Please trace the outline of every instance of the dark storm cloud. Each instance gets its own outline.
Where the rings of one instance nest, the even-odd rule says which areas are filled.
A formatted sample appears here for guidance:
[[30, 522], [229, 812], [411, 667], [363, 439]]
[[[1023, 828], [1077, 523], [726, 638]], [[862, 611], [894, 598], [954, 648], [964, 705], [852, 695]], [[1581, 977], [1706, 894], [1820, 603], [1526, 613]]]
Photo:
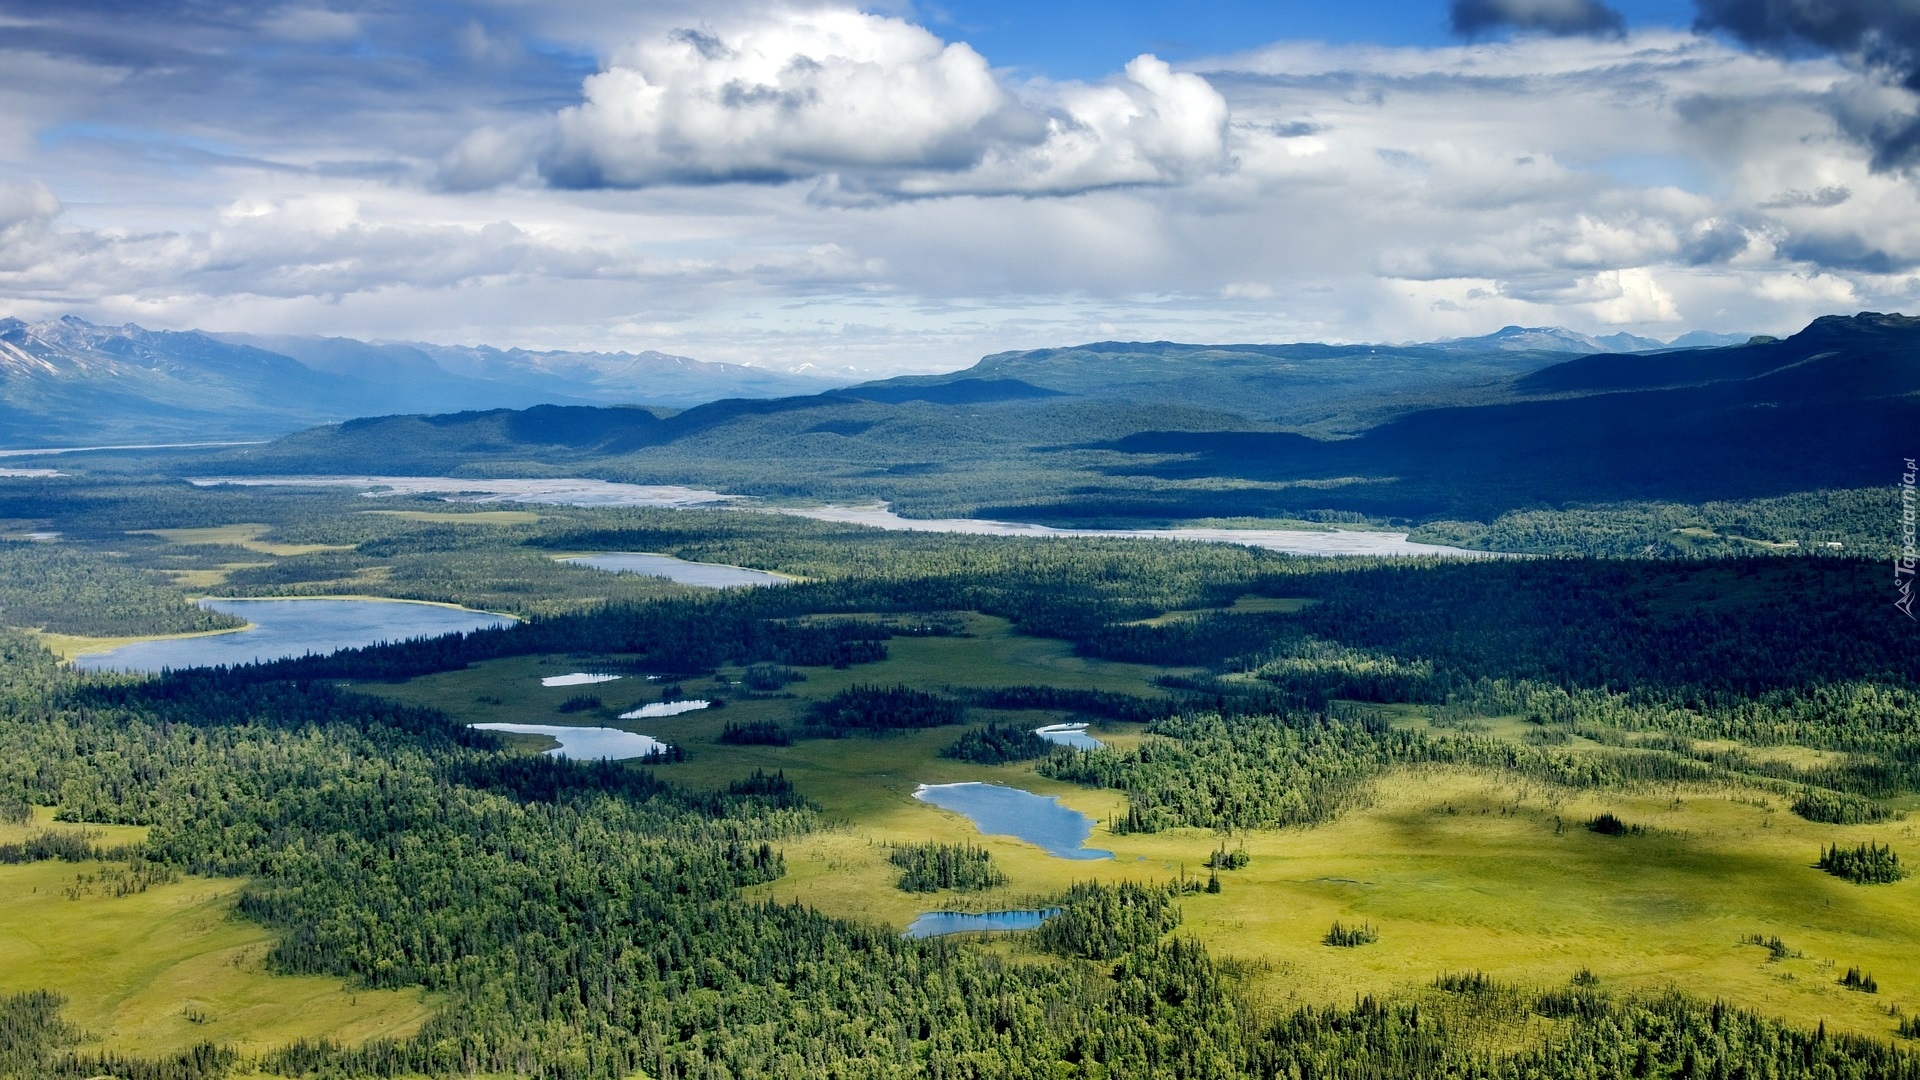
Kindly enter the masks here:
[[1892, 275], [1910, 272], [1920, 265], [1920, 260], [1909, 254], [1891, 252], [1854, 231], [1829, 235], [1821, 234], [1795, 235], [1785, 240], [1780, 246], [1780, 254], [1787, 258], [1817, 265], [1826, 269], [1836, 269], [1880, 275]]
[[[1786, 54], [1817, 52], [1836, 54], [1884, 74], [1909, 91], [1920, 92], [1920, 0], [1697, 0], [1697, 29], [1724, 32], [1755, 48]], [[1920, 165], [1920, 115], [1888, 115], [1866, 123], [1856, 133], [1873, 148], [1875, 168], [1882, 171]]]
[[1453, 0], [1450, 15], [1451, 27], [1456, 34], [1471, 37], [1506, 29], [1563, 36], [1617, 37], [1625, 32], [1625, 21], [1621, 13], [1596, 0]]
[[1698, 266], [1724, 263], [1747, 251], [1751, 243], [1751, 237], [1745, 228], [1730, 222], [1721, 222], [1704, 229], [1687, 241], [1682, 248], [1681, 255], [1689, 265]]

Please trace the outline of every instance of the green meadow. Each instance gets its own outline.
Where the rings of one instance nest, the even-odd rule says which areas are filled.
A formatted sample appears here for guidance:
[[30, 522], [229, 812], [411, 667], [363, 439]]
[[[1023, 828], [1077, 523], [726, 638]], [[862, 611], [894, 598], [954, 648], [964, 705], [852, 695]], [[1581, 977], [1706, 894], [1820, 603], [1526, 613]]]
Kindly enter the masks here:
[[[160, 794], [134, 820], [189, 822], [201, 799], [236, 819], [273, 822], [248, 841], [276, 854], [219, 879], [180, 873], [120, 896], [124, 861], [0, 863], [0, 991], [54, 990], [87, 1050], [163, 1057], [208, 1042], [239, 1050], [241, 1076], [298, 1039], [338, 1043], [336, 1065], [368, 1046], [418, 1064], [464, 1023], [499, 1071], [540, 1038], [557, 1076], [601, 1076], [567, 1056], [565, 1025], [533, 1036], [523, 1009], [572, 975], [561, 952], [509, 963], [501, 950], [576, 948], [609, 980], [635, 977], [609, 959], [646, 946], [638, 926], [604, 946], [521, 932], [523, 914], [576, 930], [548, 892], [514, 893], [529, 877], [578, 885], [656, 845], [676, 853], [690, 888], [718, 888], [701, 918], [722, 918], [735, 897], [791, 903], [893, 935], [930, 910], [992, 911], [1060, 904], [1074, 885], [1181, 882], [1179, 935], [1199, 940], [1237, 1001], [1267, 1019], [1373, 1001], [1418, 1005], [1463, 1026], [1447, 1037], [1502, 1051], [1538, 1046], [1559, 1020], [1500, 1018], [1434, 987], [1441, 973], [1479, 972], [1522, 995], [1585, 984], [1628, 997], [1672, 989], [1795, 1025], [1894, 1041], [1920, 1010], [1920, 879], [1859, 886], [1813, 866], [1824, 847], [1887, 844], [1907, 866], [1920, 859], [1916, 823], [1880, 812], [1920, 809], [1901, 751], [1914, 700], [1867, 630], [1813, 618], [1854, 604], [1852, 564], [1780, 559], [1702, 563], [1318, 564], [1222, 546], [881, 535], [770, 515], [471, 510], [421, 500], [376, 510], [336, 497], [302, 518], [261, 503], [225, 518], [184, 514], [97, 543], [117, 576], [96, 579], [81, 556], [35, 548], [12, 553], [22, 580], [60, 584], [106, 615], [34, 624], [31, 639], [65, 656], [142, 637], [223, 631], [186, 603], [193, 595], [358, 596], [456, 603], [529, 616], [541, 650], [453, 646], [418, 663], [404, 647], [274, 675], [156, 682], [152, 701], [33, 669], [9, 690], [92, 741], [40, 742], [80, 761], [52, 785], [24, 750], [0, 759], [0, 783], [70, 810], [105, 791]], [[921, 785], [973, 781], [1013, 785], [1086, 814], [1104, 860], [1066, 860], [914, 798]], [[445, 721], [620, 727], [672, 743], [686, 760], [577, 772], [578, 794], [543, 789], [545, 736], [501, 735], [497, 751], [445, 739]], [[1112, 750], [1106, 781], [1041, 761], [989, 766], [942, 755], [964, 734], [992, 722], [1024, 730], [1078, 720]], [[559, 564], [556, 555], [593, 550], [647, 551], [789, 573], [803, 584], [727, 595]], [[1224, 736], [1049, 708], [984, 708], [973, 692], [1015, 687], [1088, 691], [1229, 713]], [[799, 738], [812, 705], [898, 687], [959, 701], [960, 724]], [[978, 891], [904, 892], [890, 852], [927, 841], [985, 849], [1004, 882]], [[1259, 809], [1313, 788], [1313, 769], [1357, 769], [1312, 825], [1182, 828], [1213, 810], [1183, 792]], [[1113, 957], [1070, 958], [1032, 934], [976, 935], [951, 954], [1045, 971], [1090, 960], [1089, 987], [1115, 976]], [[687, 1034], [667, 1075], [693, 1076], [720, 982], [671, 1001], [636, 981], [623, 1008], [668, 1010]], [[174, 693], [251, 711], [237, 729], [208, 713], [217, 754], [125, 718], [172, 707]], [[1870, 824], [1818, 824], [1791, 810], [1802, 784], [1872, 811]], [[463, 845], [492, 838], [460, 815], [478, 806], [518, 831], [509, 859], [480, 858]], [[807, 806], [733, 799], [728, 790], [754, 771], [785, 777]], [[390, 812], [387, 783], [414, 802], [398, 845], [357, 833]], [[704, 860], [712, 820], [750, 837], [743, 864]], [[754, 964], [776, 963], [795, 916], [753, 907], [765, 927]], [[254, 923], [237, 912], [250, 885], [283, 890], [291, 905]], [[695, 697], [715, 707], [660, 719], [619, 720], [643, 704]], [[792, 745], [728, 745], [728, 725], [780, 726]], [[453, 941], [487, 978], [461, 984], [433, 966]], [[328, 937], [294, 962], [267, 964], [270, 949], [303, 933]], [[300, 879], [275, 862], [290, 850], [342, 860]], [[543, 687], [542, 678], [579, 671], [622, 674], [612, 683]], [[282, 730], [273, 711], [292, 702], [328, 720]], [[413, 880], [464, 898], [408, 910]], [[44, 804], [34, 825], [0, 827], [0, 846], [53, 827]], [[1288, 759], [1285, 740], [1323, 729], [1343, 733]], [[1152, 831], [1127, 831], [1146, 796], [1163, 800]], [[251, 788], [261, 763], [285, 763], [272, 796]], [[1638, 680], [1680, 688], [1668, 697], [1608, 690]], [[1803, 659], [1810, 676], [1769, 682], [1770, 668]], [[110, 825], [98, 843], [136, 843], [145, 830]], [[1577, 620], [1548, 600], [1585, 589]], [[1707, 631], [1714, 665], [1685, 666]], [[738, 1030], [736, 1076], [759, 1036]], [[647, 787], [640, 770], [700, 799]], [[490, 989], [527, 973], [511, 1002]], [[767, 1021], [784, 1040], [800, 1012]], [[13, 712], [16, 741], [40, 737]], [[1876, 992], [1842, 984], [1852, 969]], [[1363, 932], [1328, 945], [1334, 926]]]
[[[617, 726], [684, 747], [689, 760], [656, 768], [662, 777], [698, 788], [717, 788], [751, 770], [781, 771], [835, 824], [785, 847], [788, 875], [755, 893], [901, 929], [923, 910], [1029, 907], [1081, 880], [1206, 878], [1208, 855], [1223, 846], [1248, 852], [1247, 867], [1219, 872], [1222, 891], [1185, 897], [1183, 926], [1220, 955], [1246, 961], [1256, 987], [1279, 1003], [1349, 1004], [1356, 995], [1416, 992], [1441, 972], [1475, 970], [1525, 985], [1559, 985], [1583, 968], [1614, 988], [1681, 988], [1799, 1023], [1886, 1037], [1900, 1014], [1920, 1009], [1920, 881], [1860, 887], [1812, 868], [1822, 844], [1882, 841], [1920, 858], [1920, 840], [1908, 821], [1840, 827], [1801, 820], [1777, 793], [1731, 784], [1677, 784], [1609, 792], [1578, 791], [1481, 769], [1434, 765], [1396, 769], [1371, 782], [1359, 806], [1320, 826], [1221, 833], [1197, 829], [1115, 836], [1105, 823], [1125, 810], [1124, 794], [1039, 777], [1031, 764], [983, 766], [938, 756], [963, 730], [954, 726], [873, 737], [802, 740], [791, 746], [728, 746], [717, 741], [727, 721], [792, 719], [805, 704], [857, 685], [902, 685], [931, 690], [1034, 684], [1150, 695], [1166, 669], [1077, 657], [1069, 643], [1020, 635], [1003, 620], [965, 613], [966, 637], [893, 638], [888, 660], [841, 670], [812, 666], [779, 697], [739, 700], [738, 668], [678, 685], [684, 696], [724, 698], [724, 707], [653, 720], [617, 721], [616, 714], [661, 697], [661, 685], [634, 678], [587, 687], [540, 687], [539, 678], [619, 661], [589, 654], [519, 657], [392, 684], [357, 683], [358, 690], [440, 708], [462, 720]], [[1114, 851], [1114, 861], [1064, 861], [1011, 837], [981, 836], [968, 820], [913, 798], [921, 783], [998, 782], [1056, 798], [1097, 822], [1087, 846]], [[985, 845], [1011, 881], [980, 893], [917, 896], [896, 890], [886, 845], [932, 840]], [[968, 722], [1015, 721], [1031, 728], [1067, 718], [1062, 711], [968, 709]], [[1378, 942], [1347, 950], [1320, 943], [1334, 921], [1377, 927]], [[1515, 716], [1470, 720], [1472, 731], [1518, 742], [1530, 727]], [[1095, 737], [1122, 748], [1155, 738], [1132, 724], [1095, 725]], [[1604, 836], [1585, 824], [1605, 811], [1644, 829], [1640, 835]], [[1842, 988], [1838, 976], [1853, 965], [1874, 974], [1881, 989], [1875, 996]], [[1419, 706], [1388, 709], [1402, 728], [1441, 729]], [[1769, 746], [1761, 756], [1815, 764], [1823, 751]], [[585, 694], [603, 699], [598, 711], [559, 712], [566, 698]], [[1298, 610], [1298, 602], [1254, 600], [1242, 610]], [[1779, 936], [1791, 955], [1746, 942]], [[527, 753], [552, 745], [537, 737], [518, 740]]]
[[[66, 1017], [85, 1032], [84, 1049], [153, 1056], [178, 1052], [200, 1043], [230, 1044], [247, 1053], [265, 1052], [299, 1038], [355, 1041], [411, 1034], [433, 1010], [436, 1003], [417, 992], [356, 989], [335, 978], [270, 974], [265, 963], [275, 935], [234, 914], [234, 900], [245, 881], [187, 876], [122, 896], [113, 888], [114, 863], [50, 861], [0, 866], [0, 993], [49, 988], [68, 999]], [[17, 843], [31, 832], [84, 830], [106, 847], [138, 842], [145, 827], [73, 825], [53, 822], [44, 807], [31, 826], [0, 825], [0, 844]]]

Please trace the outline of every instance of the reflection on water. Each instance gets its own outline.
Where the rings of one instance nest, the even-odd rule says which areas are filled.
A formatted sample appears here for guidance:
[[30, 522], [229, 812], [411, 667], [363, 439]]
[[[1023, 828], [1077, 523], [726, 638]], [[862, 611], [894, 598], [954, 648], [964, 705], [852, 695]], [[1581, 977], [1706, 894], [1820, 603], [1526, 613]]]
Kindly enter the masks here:
[[652, 703], [632, 711], [620, 714], [618, 718], [625, 720], [668, 717], [709, 708], [711, 704], [709, 700], [694, 699], [679, 701]]
[[1063, 723], [1040, 727], [1033, 732], [1049, 742], [1059, 745], [1085, 750], [1101, 749], [1105, 744], [1086, 733], [1089, 724], [1083, 723]]
[[1056, 857], [1077, 860], [1112, 859], [1110, 851], [1083, 847], [1095, 824], [1090, 818], [1061, 804], [1058, 799], [996, 784], [971, 782], [919, 786], [915, 798], [968, 817], [983, 834], [1012, 836], [1036, 845]]
[[921, 914], [908, 927], [903, 936], [911, 938], [928, 938], [958, 933], [977, 932], [1015, 931], [1032, 929], [1061, 912], [1058, 908], [1031, 910], [1012, 910], [975, 914], [956, 912], [933, 912]]
[[368, 497], [437, 494], [452, 502], [487, 503], [509, 502], [590, 507], [692, 507], [722, 505], [740, 497], [674, 485], [638, 485], [577, 478], [497, 479], [401, 476], [285, 476], [281, 477], [229, 477], [192, 479], [195, 486], [279, 486], [356, 488]]
[[620, 760], [643, 757], [667, 750], [665, 744], [650, 736], [610, 728], [504, 723], [488, 722], [469, 725], [480, 730], [547, 736], [559, 742], [559, 746], [544, 752], [550, 756], [584, 759]]
[[1440, 555], [1469, 558], [1490, 558], [1494, 553], [1409, 541], [1406, 533], [1363, 530], [1314, 530], [1191, 528], [1121, 530], [1056, 528], [1041, 525], [973, 519], [913, 519], [900, 517], [883, 504], [861, 507], [829, 506], [781, 511], [819, 520], [866, 525], [892, 530], [921, 531], [1001, 536], [1125, 538], [1200, 541], [1233, 543], [1288, 553], [1310, 555]]
[[540, 682], [543, 687], [565, 687], [596, 684], [620, 680], [620, 675], [577, 672], [562, 675], [543, 677]]
[[[1459, 558], [1500, 557], [1498, 553], [1413, 542], [1402, 532], [1338, 529], [1327, 530], [1191, 528], [1117, 530], [1056, 528], [1034, 524], [976, 519], [913, 519], [900, 517], [883, 504], [765, 509], [827, 521], [867, 525], [886, 529], [1005, 536], [1065, 536], [1185, 540], [1239, 544], [1294, 554], [1341, 556], [1363, 555], [1382, 556], [1432, 555]], [[513, 502], [591, 507], [644, 507], [760, 509], [744, 497], [672, 485], [634, 485], [579, 478], [519, 479], [478, 479], [435, 477], [338, 476], [334, 477], [262, 477], [193, 479], [195, 485], [300, 486], [344, 486], [358, 488], [367, 496], [438, 494], [450, 502]]]
[[785, 585], [791, 583], [792, 579], [765, 571], [727, 565], [691, 562], [664, 555], [647, 553], [604, 553], [592, 555], [569, 557], [560, 561], [617, 573], [628, 573], [666, 578], [685, 585], [712, 588]]
[[511, 617], [447, 606], [415, 602], [348, 599], [222, 599], [201, 601], [201, 606], [242, 618], [252, 625], [237, 631], [192, 637], [135, 642], [103, 653], [81, 655], [74, 663], [82, 669], [138, 672], [263, 662], [312, 654], [323, 655], [342, 649], [505, 626], [515, 622]]

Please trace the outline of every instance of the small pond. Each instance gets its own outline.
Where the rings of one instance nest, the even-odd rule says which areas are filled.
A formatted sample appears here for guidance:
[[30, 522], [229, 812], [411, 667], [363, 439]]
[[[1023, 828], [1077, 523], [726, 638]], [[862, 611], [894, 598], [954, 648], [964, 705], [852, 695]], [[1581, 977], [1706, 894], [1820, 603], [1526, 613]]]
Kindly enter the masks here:
[[652, 703], [629, 712], [620, 714], [618, 718], [625, 720], [669, 717], [689, 712], [707, 709], [712, 705], [708, 700], [694, 699], [669, 702]]
[[201, 606], [242, 618], [251, 625], [228, 633], [135, 642], [104, 652], [79, 656], [74, 663], [83, 670], [114, 670], [151, 673], [159, 670], [241, 664], [332, 653], [341, 649], [511, 625], [514, 618], [468, 609], [416, 602], [345, 599], [213, 599], [201, 601]]
[[1049, 742], [1059, 745], [1085, 750], [1101, 749], [1106, 744], [1087, 734], [1088, 723], [1063, 723], [1040, 727], [1033, 732]]
[[551, 756], [579, 759], [600, 759], [619, 760], [643, 757], [666, 749], [666, 745], [653, 737], [610, 728], [504, 723], [489, 723], [469, 725], [480, 730], [545, 736], [555, 739], [560, 745], [544, 752]]
[[666, 578], [684, 585], [709, 588], [787, 585], [792, 579], [770, 572], [721, 564], [691, 562], [660, 554], [615, 552], [565, 558], [560, 561], [616, 573], [627, 573]]
[[1084, 847], [1094, 825], [1093, 819], [1061, 804], [1058, 799], [996, 784], [970, 782], [919, 786], [914, 798], [968, 817], [982, 834], [1011, 836], [1032, 843], [1056, 857], [1077, 860], [1112, 859], [1112, 852]]
[[543, 677], [540, 684], [544, 687], [566, 687], [597, 684], [619, 680], [622, 676], [617, 675], [576, 672], [562, 675]]
[[908, 927], [903, 936], [911, 938], [927, 938], [959, 933], [1031, 930], [1060, 912], [1058, 908], [1030, 910], [1012, 910], [976, 914], [957, 912], [930, 912], [919, 915]]

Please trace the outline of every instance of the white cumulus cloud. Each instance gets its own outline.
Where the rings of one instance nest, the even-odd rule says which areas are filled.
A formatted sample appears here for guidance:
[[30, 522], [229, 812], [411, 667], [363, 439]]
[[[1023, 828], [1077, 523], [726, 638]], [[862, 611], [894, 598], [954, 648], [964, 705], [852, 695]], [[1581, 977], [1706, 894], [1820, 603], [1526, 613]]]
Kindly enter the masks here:
[[849, 11], [790, 13], [722, 34], [685, 30], [623, 49], [606, 70], [586, 79], [583, 104], [563, 111], [558, 118], [559, 143], [545, 169], [559, 183], [583, 186], [637, 186], [679, 180], [785, 178], [844, 168], [963, 168], [979, 158], [996, 119], [1012, 105], [983, 58], [965, 44], [950, 44], [902, 20]]
[[563, 188], [639, 188], [663, 185], [828, 178], [839, 192], [930, 196], [969, 193], [1066, 193], [1119, 185], [1175, 183], [1226, 165], [1227, 103], [1205, 79], [1143, 54], [1103, 84], [1037, 82], [1009, 87], [978, 52], [903, 20], [849, 9], [779, 10], [754, 14], [720, 28], [678, 30], [629, 45], [582, 85], [583, 102], [559, 112], [545, 127], [477, 130], [441, 163], [440, 180], [446, 187], [471, 190], [513, 180], [533, 165], [548, 183]]

